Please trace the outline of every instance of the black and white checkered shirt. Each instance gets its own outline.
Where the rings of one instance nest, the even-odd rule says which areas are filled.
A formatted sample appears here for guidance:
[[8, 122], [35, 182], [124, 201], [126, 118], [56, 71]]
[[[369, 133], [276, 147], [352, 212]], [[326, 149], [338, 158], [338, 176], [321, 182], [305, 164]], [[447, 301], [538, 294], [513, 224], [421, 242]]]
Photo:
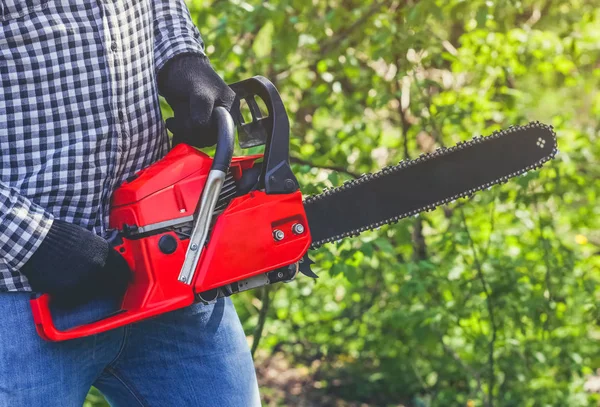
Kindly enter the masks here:
[[40, 244], [55, 218], [75, 223], [104, 237], [109, 218], [109, 206], [112, 193], [125, 178], [163, 156], [168, 149], [168, 138], [161, 117], [155, 74], [168, 59], [181, 52], [203, 52], [202, 41], [183, 0], [0, 0], [0, 291], [30, 291], [27, 279], [18, 271]]

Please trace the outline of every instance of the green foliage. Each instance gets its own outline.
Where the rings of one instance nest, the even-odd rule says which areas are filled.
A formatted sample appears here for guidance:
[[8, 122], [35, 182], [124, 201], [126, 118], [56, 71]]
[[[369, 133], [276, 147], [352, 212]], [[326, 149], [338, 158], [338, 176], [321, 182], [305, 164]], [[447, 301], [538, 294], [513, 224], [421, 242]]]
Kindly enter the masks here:
[[[271, 304], [259, 351], [281, 351], [296, 364], [308, 366], [322, 393], [377, 405], [468, 406], [589, 406], [598, 401], [583, 391], [584, 378], [600, 365], [597, 349], [597, 283], [600, 277], [600, 168], [598, 67], [600, 40], [598, 1], [494, 1], [426, 0], [420, 2], [332, 0], [307, 2], [299, 0], [268, 1], [190, 1], [193, 18], [203, 34], [212, 63], [229, 83], [259, 74], [270, 78], [282, 93], [292, 124], [291, 156], [304, 193], [310, 194], [364, 172], [369, 172], [437, 146], [449, 145], [514, 124], [537, 120], [556, 126], [560, 151], [558, 158], [541, 170], [420, 217], [320, 249], [313, 255], [320, 278], [316, 283], [304, 277], [271, 289]], [[259, 291], [237, 296], [238, 311], [249, 334], [253, 333], [260, 307]]]

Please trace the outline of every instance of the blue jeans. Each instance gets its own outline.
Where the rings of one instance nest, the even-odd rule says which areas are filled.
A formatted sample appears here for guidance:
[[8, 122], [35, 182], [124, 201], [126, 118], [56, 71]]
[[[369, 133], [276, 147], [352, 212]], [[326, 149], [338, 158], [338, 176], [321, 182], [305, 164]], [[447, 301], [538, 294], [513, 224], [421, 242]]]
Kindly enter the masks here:
[[[172, 406], [227, 406], [244, 407], [261, 406], [253, 363], [242, 327], [230, 299], [221, 299], [214, 305], [196, 305], [132, 325], [87, 338], [55, 343], [43, 341], [36, 333], [29, 306], [29, 293], [0, 293], [0, 407], [81, 407], [92, 384], [101, 391], [112, 406], [122, 407], [149, 406], [155, 407]], [[61, 329], [97, 319], [115, 310], [116, 305], [108, 301], [97, 301], [68, 312], [55, 310], [54, 321]]]

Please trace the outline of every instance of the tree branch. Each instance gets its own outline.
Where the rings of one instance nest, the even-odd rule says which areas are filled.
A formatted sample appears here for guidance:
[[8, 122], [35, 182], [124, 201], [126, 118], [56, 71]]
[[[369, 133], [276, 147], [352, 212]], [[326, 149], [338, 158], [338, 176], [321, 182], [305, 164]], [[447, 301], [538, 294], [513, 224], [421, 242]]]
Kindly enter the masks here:
[[382, 1], [373, 3], [369, 9], [359, 18], [343, 30], [339, 31], [336, 35], [329, 38], [329, 40], [325, 41], [320, 48], [319, 55], [324, 55], [328, 54], [337, 48], [341, 47], [342, 43], [350, 37], [361, 25], [378, 12], [381, 7], [392, 3], [394, 1], [384, 0]]
[[356, 179], [361, 177], [361, 175], [351, 171], [343, 167], [337, 166], [322, 165], [318, 165], [314, 163], [307, 160], [302, 159], [298, 157], [294, 157], [290, 157], [290, 162], [293, 163], [303, 165], [307, 165], [313, 168], [318, 168], [338, 172], [344, 173]]
[[423, 88], [419, 83], [418, 79], [414, 70], [413, 71], [413, 78], [414, 82], [420, 93], [429, 114], [428, 121], [431, 127], [433, 139], [442, 147], [446, 146], [445, 145], [440, 128], [434, 118], [434, 116], [431, 110], [432, 103], [431, 98], [431, 93]]
[[542, 215], [538, 207], [538, 202], [535, 202], [534, 209], [538, 218], [539, 238], [542, 244], [544, 255], [543, 257], [545, 270], [545, 277], [544, 277], [546, 288], [548, 292], [548, 307], [547, 318], [544, 324], [544, 330], [548, 332], [548, 327], [550, 322], [552, 313], [550, 306], [554, 300], [554, 296], [553, 291], [551, 280], [551, 264], [550, 260], [551, 252], [551, 245], [548, 241], [544, 236], [543, 228], [544, 228], [543, 222]]
[[486, 296], [486, 300], [492, 331], [492, 337], [489, 342], [488, 360], [489, 372], [489, 387], [488, 398], [486, 406], [493, 407], [493, 393], [495, 385], [494, 360], [495, 344], [497, 333], [497, 328], [494, 309], [489, 288], [484, 276], [481, 264], [477, 255], [475, 245], [470, 233], [463, 210], [461, 208], [460, 213], [473, 255], [473, 263], [477, 271], [477, 275], [482, 284]]
[[322, 59], [324, 55], [330, 54], [335, 51], [343, 47], [348, 48], [356, 45], [356, 41], [345, 44], [346, 40], [350, 39], [356, 32], [362, 32], [361, 25], [378, 12], [381, 7], [394, 3], [395, 1], [385, 0], [374, 4], [358, 19], [346, 28], [335, 35], [322, 42], [322, 45], [314, 52], [308, 52], [303, 55], [303, 62], [295, 65], [286, 70], [279, 72], [278, 75], [279, 79], [285, 78], [293, 71], [307, 68], [318, 63]]
[[454, 349], [453, 349], [448, 345], [441, 338], [441, 341], [444, 351], [449, 355], [469, 374], [474, 377], [477, 383], [477, 390], [483, 399], [484, 393], [481, 384], [481, 377], [479, 373], [473, 369], [461, 359]]
[[253, 336], [253, 340], [251, 348], [251, 353], [252, 357], [253, 357], [262, 337], [262, 333], [267, 319], [267, 314], [270, 307], [270, 288], [267, 284], [267, 286], [262, 287], [261, 292], [262, 290], [261, 301], [262, 305], [259, 314], [259, 318]]
[[495, 190], [493, 191], [492, 191], [494, 198], [493, 202], [492, 200], [492, 205], [490, 217], [490, 223], [491, 227], [490, 234], [485, 247], [484, 252], [484, 260], [488, 258], [489, 254], [489, 250], [491, 243], [491, 241], [495, 226], [495, 216], [496, 202], [495, 197], [496, 199], [496, 194]]

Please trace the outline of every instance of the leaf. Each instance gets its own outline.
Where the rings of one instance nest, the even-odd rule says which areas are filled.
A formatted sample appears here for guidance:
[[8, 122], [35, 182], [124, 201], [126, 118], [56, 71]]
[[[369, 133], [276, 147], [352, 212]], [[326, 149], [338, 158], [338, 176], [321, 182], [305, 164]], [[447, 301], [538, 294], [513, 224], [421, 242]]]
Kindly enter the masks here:
[[481, 5], [477, 11], [476, 17], [477, 27], [480, 28], [486, 27], [485, 26], [487, 20], [488, 12], [488, 7], [484, 5]]
[[252, 49], [258, 58], [264, 58], [270, 56], [272, 52], [272, 44], [273, 40], [274, 26], [273, 22], [269, 21], [263, 25], [257, 34], [252, 45]]
[[393, 255], [395, 251], [395, 248], [387, 238], [377, 238], [373, 243], [381, 250], [386, 253], [391, 254]]

